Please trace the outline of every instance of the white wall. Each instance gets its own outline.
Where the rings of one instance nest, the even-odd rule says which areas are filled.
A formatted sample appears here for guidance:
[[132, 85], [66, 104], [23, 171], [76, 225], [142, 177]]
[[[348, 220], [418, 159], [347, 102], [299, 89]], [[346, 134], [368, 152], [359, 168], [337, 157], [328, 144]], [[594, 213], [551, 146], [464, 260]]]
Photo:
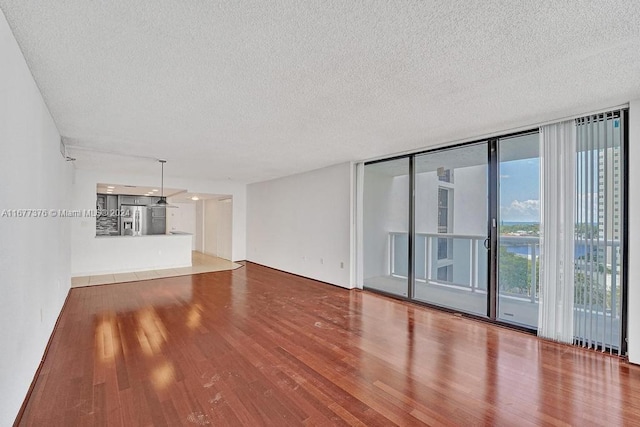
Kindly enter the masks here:
[[248, 260], [274, 268], [344, 287], [352, 287], [350, 276], [351, 165], [347, 163], [269, 181], [248, 185], [248, 200], [247, 236]]
[[[223, 194], [229, 194], [233, 196], [233, 226], [232, 233], [234, 242], [232, 256], [233, 261], [246, 259], [246, 184], [229, 181], [206, 181], [181, 179], [165, 175], [164, 183], [165, 187], [186, 189], [194, 193]], [[71, 242], [72, 248], [71, 269], [73, 275], [84, 275], [103, 272], [115, 261], [105, 256], [96, 243], [95, 230], [95, 218], [79, 218], [73, 220], [71, 226]], [[76, 170], [73, 192], [73, 209], [93, 209], [95, 204], [96, 186], [98, 182], [102, 183], [107, 182], [112, 184], [123, 185], [154, 186], [158, 184], [159, 176], [125, 175], [99, 171]], [[93, 270], [96, 266], [96, 261], [101, 259], [102, 263], [98, 271]]]
[[[69, 220], [57, 218], [9, 218], [0, 216], [0, 394], [0, 425], [12, 425], [34, 376], [70, 286], [70, 259]], [[72, 166], [63, 159], [59, 150], [60, 136], [2, 13], [0, 12], [0, 103], [0, 139], [3, 151], [0, 157], [0, 212], [5, 209], [64, 209], [70, 206], [70, 188], [72, 180]]]
[[629, 185], [628, 216], [628, 314], [627, 322], [628, 328], [628, 356], [630, 362], [640, 364], [640, 310], [637, 309], [640, 305], [640, 169], [634, 166], [640, 163], [640, 100], [630, 101], [629, 116], [629, 146], [628, 161], [630, 166], [628, 181]]
[[178, 231], [189, 233], [193, 235], [192, 244], [192, 250], [196, 250], [196, 203], [178, 203], [171, 201], [171, 204], [177, 206], [179, 209], [166, 209], [167, 215], [167, 232]]

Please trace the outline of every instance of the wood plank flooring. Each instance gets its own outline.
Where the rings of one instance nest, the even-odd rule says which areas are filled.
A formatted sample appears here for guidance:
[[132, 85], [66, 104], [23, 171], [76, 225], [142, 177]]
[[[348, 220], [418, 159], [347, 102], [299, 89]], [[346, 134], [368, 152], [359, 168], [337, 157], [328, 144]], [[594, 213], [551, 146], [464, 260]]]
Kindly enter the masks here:
[[360, 291], [349, 291], [248, 263], [244, 269], [93, 287], [72, 289], [20, 425], [48, 426], [151, 425], [227, 425], [231, 426], [344, 425], [364, 426], [431, 425], [579, 426], [640, 424], [640, 368], [600, 353], [543, 341], [536, 337]]

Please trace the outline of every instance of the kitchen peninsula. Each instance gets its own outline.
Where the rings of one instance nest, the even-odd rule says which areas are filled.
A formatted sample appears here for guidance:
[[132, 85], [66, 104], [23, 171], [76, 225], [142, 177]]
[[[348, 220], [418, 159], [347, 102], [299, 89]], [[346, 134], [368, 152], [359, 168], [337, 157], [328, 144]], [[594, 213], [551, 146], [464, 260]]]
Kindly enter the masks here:
[[[99, 185], [95, 197], [96, 217], [93, 225], [88, 218], [82, 221], [81, 230], [84, 235], [91, 230], [93, 238], [80, 238], [84, 249], [75, 256], [78, 262], [74, 272], [75, 276], [136, 272], [187, 267], [192, 266], [192, 235], [187, 233], [166, 234], [166, 207], [156, 206], [160, 197], [141, 194], [113, 194], [106, 184]], [[141, 191], [154, 191], [150, 188]], [[135, 190], [142, 190], [139, 186]]]
[[179, 233], [175, 234], [165, 234], [138, 236], [96, 236], [91, 243], [88, 253], [93, 253], [98, 255], [84, 260], [86, 271], [80, 272], [76, 275], [88, 275], [118, 273], [188, 267], [192, 266], [192, 235], [187, 233]]

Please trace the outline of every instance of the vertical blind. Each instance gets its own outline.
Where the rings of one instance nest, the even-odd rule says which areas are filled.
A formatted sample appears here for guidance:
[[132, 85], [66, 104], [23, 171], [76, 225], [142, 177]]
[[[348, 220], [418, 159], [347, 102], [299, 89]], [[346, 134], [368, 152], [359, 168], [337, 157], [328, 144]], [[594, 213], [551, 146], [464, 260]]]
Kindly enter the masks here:
[[576, 128], [574, 123], [572, 121], [542, 126], [540, 130], [540, 272], [538, 335], [550, 339], [570, 344], [574, 342], [574, 319], [575, 307], [574, 303], [575, 265], [575, 215], [574, 202], [576, 198]]
[[622, 262], [621, 243], [623, 236], [623, 187], [624, 183], [623, 158], [623, 116], [619, 110], [576, 119], [577, 147], [576, 160], [576, 198], [575, 251], [574, 328], [575, 344], [619, 354], [621, 345], [622, 313], [621, 307], [622, 285]]

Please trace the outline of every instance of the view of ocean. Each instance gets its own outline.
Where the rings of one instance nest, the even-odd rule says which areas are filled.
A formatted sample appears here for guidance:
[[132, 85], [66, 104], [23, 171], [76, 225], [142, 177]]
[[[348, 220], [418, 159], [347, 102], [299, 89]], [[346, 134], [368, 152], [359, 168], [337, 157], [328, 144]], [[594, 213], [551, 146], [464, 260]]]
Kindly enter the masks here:
[[539, 222], [534, 222], [514, 221], [501, 221], [501, 225], [506, 226], [525, 225], [539, 225]]
[[[507, 251], [514, 254], [526, 256], [530, 255], [530, 249], [528, 246], [520, 245], [507, 245]], [[589, 252], [589, 248], [584, 246], [584, 244], [580, 243], [576, 243], [574, 251], [574, 255], [576, 259], [580, 257], [585, 256]], [[539, 246], [536, 246], [536, 255], [539, 256], [540, 250]]]
[[[518, 255], [526, 256], [530, 255], [530, 249], [528, 245], [507, 245], [507, 251]], [[574, 253], [576, 259], [584, 256], [589, 252], [589, 248], [585, 247], [584, 243], [576, 243]], [[523, 225], [521, 226], [539, 225], [539, 222], [513, 221], [502, 221], [501, 224], [503, 226], [514, 226]], [[536, 246], [536, 255], [539, 256], [540, 252], [539, 246]]]

